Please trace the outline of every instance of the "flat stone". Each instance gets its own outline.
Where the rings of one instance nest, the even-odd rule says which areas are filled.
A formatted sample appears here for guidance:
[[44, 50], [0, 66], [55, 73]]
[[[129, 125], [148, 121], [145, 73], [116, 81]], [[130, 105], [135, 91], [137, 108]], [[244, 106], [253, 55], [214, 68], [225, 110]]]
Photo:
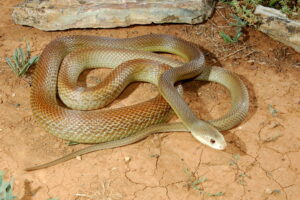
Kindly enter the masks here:
[[216, 0], [108, 0], [26, 0], [14, 8], [12, 15], [13, 20], [17, 24], [31, 26], [46, 31], [63, 30], [75, 28], [108, 28], [129, 26], [135, 24], [149, 24], [153, 23], [157, 24], [168, 23], [180, 23], [195, 24], [200, 23], [207, 19], [212, 14], [216, 1]]
[[259, 28], [259, 30], [263, 32], [268, 35], [274, 39], [279, 41], [290, 47], [294, 48], [296, 51], [300, 53], [300, 21], [298, 20], [293, 20], [289, 19], [286, 15], [275, 9], [262, 6], [261, 7], [260, 5], [256, 7], [255, 14], [256, 14], [262, 17], [262, 22]]

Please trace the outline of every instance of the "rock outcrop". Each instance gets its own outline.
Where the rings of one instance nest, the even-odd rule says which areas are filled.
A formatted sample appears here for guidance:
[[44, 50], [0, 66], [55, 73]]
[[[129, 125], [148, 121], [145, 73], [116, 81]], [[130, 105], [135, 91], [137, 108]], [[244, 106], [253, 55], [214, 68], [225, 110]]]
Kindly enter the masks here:
[[201, 23], [209, 17], [213, 11], [216, 1], [216, 0], [108, 0], [26, 0], [14, 8], [12, 16], [15, 23], [22, 25], [32, 26], [39, 29], [47, 31], [62, 30], [76, 28], [108, 28], [129, 26], [135, 24], [148, 24], [155, 23], [159, 24], [166, 23], [183, 23], [194, 24]]
[[261, 16], [262, 20], [262, 22], [259, 28], [259, 30], [263, 32], [268, 35], [274, 39], [279, 41], [287, 45], [288, 46], [290, 46], [300, 53], [300, 21], [298, 20], [293, 20], [289, 19], [286, 15], [275, 9], [261, 6], [257, 6], [256, 11], [255, 9], [255, 14]]

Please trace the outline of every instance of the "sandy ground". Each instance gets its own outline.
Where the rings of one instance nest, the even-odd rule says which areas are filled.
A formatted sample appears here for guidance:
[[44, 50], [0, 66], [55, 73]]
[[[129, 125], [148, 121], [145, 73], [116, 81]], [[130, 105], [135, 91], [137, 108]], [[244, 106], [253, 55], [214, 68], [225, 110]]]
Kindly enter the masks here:
[[[300, 200], [300, 88], [300, 55], [291, 49], [252, 29], [248, 29], [243, 37], [243, 42], [231, 45], [225, 44], [219, 36], [220, 30], [232, 34], [235, 30], [227, 26], [230, 20], [230, 11], [219, 6], [212, 19], [201, 25], [157, 25], [101, 30], [77, 30], [54, 32], [43, 32], [30, 27], [22, 27], [13, 23], [10, 16], [13, 6], [20, 1], [0, 1], [1, 14], [0, 29], [0, 144], [0, 170], [6, 172], [5, 179], [14, 178], [14, 194], [23, 200], [38, 200], [54, 198], [61, 200], [81, 200], [98, 199], [113, 200], [117, 199], [132, 200], [184, 199], [269, 200]], [[83, 34], [127, 38], [150, 33], [165, 33], [177, 36], [198, 44], [205, 50], [208, 63], [221, 66], [239, 74], [249, 90], [251, 103], [248, 117], [241, 125], [224, 133], [229, 147], [224, 151], [217, 151], [200, 144], [188, 133], [165, 133], [153, 135], [138, 143], [124, 147], [100, 151], [82, 156], [81, 160], [75, 159], [50, 168], [32, 172], [24, 172], [23, 168], [48, 161], [84, 147], [84, 145], [68, 146], [67, 142], [52, 136], [37, 126], [33, 118], [29, 102], [31, 71], [26, 78], [18, 78], [6, 64], [4, 58], [11, 55], [15, 48], [24, 45], [26, 40], [30, 41], [34, 55], [40, 54], [47, 43], [53, 39], [62, 35]], [[211, 119], [222, 115], [230, 107], [230, 99], [227, 91], [218, 84], [193, 82], [185, 84], [186, 100], [194, 111], [203, 119]], [[155, 87], [144, 83], [131, 85], [121, 96], [120, 105], [127, 105], [146, 100], [157, 92]], [[88, 81], [93, 82], [97, 73], [93, 71], [88, 76]]]

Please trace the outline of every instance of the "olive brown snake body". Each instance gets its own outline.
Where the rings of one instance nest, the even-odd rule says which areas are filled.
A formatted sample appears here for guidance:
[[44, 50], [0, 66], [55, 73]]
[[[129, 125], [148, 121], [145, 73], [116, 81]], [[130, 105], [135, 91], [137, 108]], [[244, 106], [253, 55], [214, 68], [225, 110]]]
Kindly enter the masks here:
[[[205, 66], [204, 56], [201, 50], [194, 44], [172, 36], [164, 35], [147, 35], [128, 39], [115, 39], [92, 36], [68, 36], [59, 38], [51, 42], [43, 51], [34, 74], [33, 85], [31, 95], [31, 104], [34, 117], [40, 126], [52, 134], [64, 139], [82, 143], [101, 143], [75, 152], [62, 158], [46, 164], [25, 169], [29, 171], [51, 166], [64, 161], [86, 153], [106, 148], [111, 148], [136, 142], [155, 132], [178, 131], [190, 131], [195, 138], [202, 143], [216, 149], [224, 149], [226, 145], [225, 139], [219, 131], [230, 129], [244, 119], [248, 111], [249, 102], [247, 89], [237, 75], [221, 68]], [[217, 82], [225, 86], [230, 92], [232, 100], [232, 107], [226, 114], [218, 119], [207, 122], [198, 119], [189, 108], [174, 86], [175, 82], [186, 79], [205, 80]], [[136, 105], [115, 109], [93, 110], [97, 108], [102, 107], [109, 103], [132, 81], [147, 81], [157, 85], [163, 97], [159, 96], [151, 100]], [[118, 78], [118, 72], [107, 78], [107, 82], [111, 81], [109, 86], [104, 90], [108, 100], [104, 97], [104, 102], [93, 104], [94, 100], [89, 100], [89, 97], [81, 97], [80, 92], [92, 97], [97, 96], [96, 88], [82, 88], [76, 85], [77, 78], [83, 70], [93, 66], [116, 68], [124, 67], [125, 73]], [[58, 72], [60, 75], [58, 89], [64, 93], [68, 93], [69, 97], [59, 95], [63, 102], [74, 109], [80, 109], [76, 102], [87, 102], [84, 111], [70, 109], [57, 104], [57, 82]], [[182, 63], [151, 52], [163, 52], [175, 54], [183, 58], [186, 62]], [[166, 123], [170, 117], [170, 105], [183, 122], [170, 124]], [[137, 69], [136, 76], [127, 80], [128, 73], [134, 71], [133, 68]], [[160, 72], [161, 68], [168, 69], [168, 65], [174, 67], [164, 72]], [[70, 80], [64, 82], [66, 76], [69, 76]], [[123, 65], [128, 65], [130, 70], [126, 71], [127, 67]], [[97, 98], [102, 98], [100, 92]], [[59, 73], [62, 62], [63, 66]], [[111, 88], [116, 89], [113, 93]], [[168, 103], [163, 100], [164, 96]], [[121, 82], [121, 86], [117, 85]]]

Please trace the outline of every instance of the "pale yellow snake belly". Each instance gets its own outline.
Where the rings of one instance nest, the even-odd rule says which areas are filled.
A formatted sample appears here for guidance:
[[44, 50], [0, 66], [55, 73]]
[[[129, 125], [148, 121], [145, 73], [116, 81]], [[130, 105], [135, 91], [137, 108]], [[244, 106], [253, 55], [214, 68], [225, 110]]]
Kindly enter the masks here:
[[[33, 85], [31, 95], [31, 103], [33, 114], [37, 122], [50, 133], [61, 138], [82, 143], [95, 143], [108, 142], [87, 148], [51, 163], [27, 169], [32, 170], [50, 166], [85, 153], [101, 149], [114, 147], [132, 143], [141, 139], [154, 132], [173, 131], [190, 131], [197, 140], [215, 149], [224, 149], [227, 144], [219, 131], [229, 129], [242, 121], [246, 116], [248, 109], [248, 95], [246, 87], [236, 75], [223, 69], [214, 67], [205, 67], [203, 52], [194, 44], [172, 36], [162, 35], [146, 35], [129, 39], [115, 39], [92, 36], [70, 36], [59, 38], [53, 41], [46, 47], [41, 56], [34, 74]], [[170, 110], [169, 105], [159, 96], [149, 101], [132, 106], [117, 109], [84, 111], [74, 110], [59, 105], [57, 101], [57, 78], [61, 63], [68, 54], [73, 51], [78, 52], [78, 61], [80, 65], [106, 67], [115, 68], [124, 62], [134, 59], [150, 59], [175, 67], [166, 71], [155, 81], [148, 77], [144, 80], [157, 84], [161, 93], [182, 121], [182, 123], [166, 124]], [[232, 108], [222, 117], [207, 123], [197, 118], [182, 99], [174, 86], [175, 81], [189, 79], [214, 81], [220, 83], [230, 90], [232, 101]], [[175, 54], [185, 59], [186, 63], [178, 62], [152, 53], [139, 51], [162, 52]], [[71, 75], [75, 81], [81, 72], [74, 70]], [[102, 57], [97, 54], [98, 48], [102, 48]], [[105, 50], [105, 47], [119, 49], [114, 52], [112, 49]], [[89, 110], [99, 106], [83, 108]], [[65, 86], [61, 86], [62, 90], [66, 90]], [[83, 91], [82, 87], [76, 89]]]

